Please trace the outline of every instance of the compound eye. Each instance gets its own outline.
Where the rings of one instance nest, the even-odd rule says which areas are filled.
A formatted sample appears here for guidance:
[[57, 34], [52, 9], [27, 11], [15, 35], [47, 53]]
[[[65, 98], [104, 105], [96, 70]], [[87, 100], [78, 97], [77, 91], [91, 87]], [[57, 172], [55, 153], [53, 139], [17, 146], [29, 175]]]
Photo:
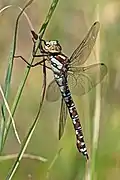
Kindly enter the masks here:
[[56, 45], [59, 44], [58, 40], [56, 40]]
[[46, 42], [46, 46], [49, 47], [50, 45], [50, 43], [48, 42]]

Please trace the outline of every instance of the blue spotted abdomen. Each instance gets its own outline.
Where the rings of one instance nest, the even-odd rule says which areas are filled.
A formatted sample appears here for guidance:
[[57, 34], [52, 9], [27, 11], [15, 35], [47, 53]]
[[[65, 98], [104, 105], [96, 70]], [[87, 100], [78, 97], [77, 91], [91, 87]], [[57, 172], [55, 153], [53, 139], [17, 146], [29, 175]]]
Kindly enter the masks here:
[[51, 67], [53, 71], [55, 80], [59, 87], [63, 98], [68, 108], [70, 116], [72, 120], [76, 135], [76, 141], [77, 147], [80, 153], [81, 152], [88, 160], [88, 155], [84, 140], [83, 134], [82, 132], [82, 128], [80, 123], [79, 116], [77, 112], [77, 110], [74, 103], [68, 86], [67, 79], [67, 69], [64, 65], [64, 62], [65, 58], [61, 60], [59, 56], [56, 57], [51, 57]]

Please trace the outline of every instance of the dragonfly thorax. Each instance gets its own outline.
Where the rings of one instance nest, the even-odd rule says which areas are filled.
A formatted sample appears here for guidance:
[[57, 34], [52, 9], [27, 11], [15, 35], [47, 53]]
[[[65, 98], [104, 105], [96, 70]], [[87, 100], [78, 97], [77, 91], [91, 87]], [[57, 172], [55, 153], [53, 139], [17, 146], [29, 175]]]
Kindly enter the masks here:
[[61, 46], [57, 40], [53, 40], [55, 41], [46, 41], [45, 46], [44, 44], [44, 48], [45, 52], [53, 54], [59, 54], [60, 53], [62, 49]]

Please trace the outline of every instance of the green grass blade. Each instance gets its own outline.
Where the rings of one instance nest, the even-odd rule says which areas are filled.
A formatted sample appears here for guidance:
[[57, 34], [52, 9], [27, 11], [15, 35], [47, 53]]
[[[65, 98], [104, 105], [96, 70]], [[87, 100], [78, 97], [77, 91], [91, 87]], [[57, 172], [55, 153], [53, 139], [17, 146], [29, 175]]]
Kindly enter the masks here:
[[[4, 132], [6, 125], [6, 117], [5, 113], [6, 115], [5, 110], [5, 105], [4, 102], [1, 106], [1, 110], [2, 116], [0, 127], [0, 153], [2, 148], [3, 142]], [[7, 100], [9, 88], [11, 79], [10, 75], [10, 71], [12, 71], [12, 63], [13, 65], [12, 60], [13, 62], [12, 57], [10, 52], [9, 61], [6, 77], [5, 80], [5, 88], [4, 86], [5, 97]], [[9, 6], [7, 6], [1, 9], [0, 12], [1, 13], [7, 9], [11, 7], [11, 5]], [[10, 65], [11, 63], [11, 67]]]
[[[14, 34], [12, 43], [11, 48], [11, 49], [8, 62], [8, 67], [5, 80], [4, 91], [3, 93], [5, 97], [4, 99], [7, 99], [5, 100], [7, 101], [9, 93], [10, 87], [11, 78], [12, 74], [13, 64], [13, 59], [16, 47], [16, 42], [17, 34], [17, 30]], [[6, 129], [6, 108], [7, 108], [4, 102], [6, 102], [4, 101], [3, 101], [1, 106], [1, 110], [2, 116], [0, 130], [0, 144], [1, 148], [0, 148], [2, 152], [3, 147], [2, 149], [3, 143], [4, 133]], [[16, 130], [16, 128], [14, 122], [15, 121], [12, 121], [14, 133], [15, 133], [15, 136], [18, 142], [19, 143], [20, 143], [20, 139]], [[7, 9], [13, 7], [15, 7], [16, 8], [16, 6], [12, 5], [8, 5], [10, 6], [6, 6], [0, 10], [0, 14], [1, 13]], [[23, 13], [26, 18], [31, 29], [32, 29], [32, 25], [30, 20], [25, 12], [23, 11]], [[28, 1], [28, 5], [33, 1], [33, 0], [29, 2]], [[22, 11], [22, 9], [19, 7], [17, 7], [18, 8]], [[18, 23], [16, 23], [16, 25], [17, 27], [18, 25]], [[15, 31], [18, 28], [16, 27]]]
[[[5, 80], [4, 93], [5, 99], [8, 99], [8, 97], [10, 86], [11, 79], [13, 66], [13, 62], [14, 56], [16, 45], [16, 34], [15, 32], [13, 39], [10, 52], [8, 63], [8, 66], [6, 75]], [[0, 128], [0, 153], [2, 152], [3, 146], [4, 134], [6, 126], [6, 108], [4, 102], [1, 106], [2, 116]], [[4, 11], [3, 10], [7, 10], [6, 9], [12, 6], [8, 6], [4, 8], [3, 9], [2, 11], [1, 9], [0, 13]]]
[[[33, 0], [30, 0], [22, 10], [18, 16], [16, 22], [15, 33], [14, 31], [13, 39], [12, 43], [11, 48], [8, 64], [7, 75], [6, 73], [5, 84], [4, 91], [5, 97], [7, 100], [8, 96], [10, 87], [10, 85], [12, 74], [13, 64], [14, 56], [16, 48], [16, 42], [17, 36], [18, 26], [19, 20], [26, 7], [30, 5], [31, 4]], [[8, 131], [9, 129], [6, 130], [6, 110], [4, 102], [1, 107], [1, 109], [3, 117], [1, 121], [0, 138], [0, 154], [2, 151], [4, 146], [5, 140], [7, 136], [6, 135], [6, 131], [8, 135]], [[12, 116], [13, 118], [13, 115]], [[12, 120], [11, 121], [12, 123]]]
[[[28, 133], [27, 134], [27, 135], [24, 140], [21, 147], [20, 151], [14, 164], [10, 171], [10, 172], [7, 177], [6, 179], [9, 180], [11, 180], [17, 169], [23, 156], [26, 149], [33, 133], [36, 127], [38, 120], [38, 116], [36, 116], [35, 120], [32, 125], [31, 128], [30, 128]], [[43, 101], [41, 101], [40, 105], [40, 109], [39, 107], [40, 111], [41, 111]]]
[[54, 11], [55, 10], [57, 5], [59, 1], [60, 0], [53, 0], [47, 15], [45, 21], [39, 31], [40, 36], [43, 37], [44, 34], [50, 20]]
[[60, 148], [54, 157], [53, 160], [48, 168], [46, 176], [46, 179], [49, 179], [49, 175], [51, 170], [55, 163], [58, 158], [59, 157], [62, 150], [62, 148]]
[[[45, 86], [43, 88], [42, 94], [42, 98], [39, 105], [39, 109], [38, 107], [39, 110], [34, 121], [33, 121], [32, 125], [27, 134], [27, 135], [24, 140], [19, 153], [15, 162], [10, 172], [7, 177], [8, 180], [10, 180], [13, 176], [17, 169], [17, 166], [18, 168], [20, 162], [23, 157], [25, 151], [29, 142], [34, 131], [38, 122], [38, 118], [41, 111], [42, 105], [44, 100], [46, 87], [46, 83]], [[46, 77], [46, 73], [44, 77], [45, 79]]]
[[[26, 137], [25, 138], [21, 147], [21, 149], [17, 158], [6, 179], [8, 180], [12, 179], [12, 178], [16, 171], [22, 158], [25, 151], [29, 142], [34, 131], [38, 121], [38, 117], [41, 111], [42, 106], [44, 98], [45, 92], [45, 87], [43, 90], [43, 94], [42, 99], [39, 106], [39, 110], [35, 119]], [[56, 7], [59, 0], [53, 0], [52, 4], [49, 11], [45, 21], [40, 30], [40, 33], [42, 37], [44, 33], [50, 20], [53, 13]], [[26, 69], [24, 78], [20, 85], [20, 88], [19, 86], [18, 92], [13, 105], [12, 111], [12, 115], [14, 115], [15, 111], [21, 95], [23, 88], [30, 70], [28, 69]], [[10, 127], [11, 121], [9, 121], [8, 128]], [[33, 56], [31, 59], [31, 62], [33, 62]]]
[[[5, 81], [5, 86], [4, 91], [5, 97], [7, 100], [9, 89], [10, 89], [10, 85], [12, 73], [13, 66], [13, 62], [16, 48], [16, 44], [17, 36], [18, 26], [19, 20], [21, 16], [24, 12], [24, 11], [33, 1], [34, 0], [30, 0], [21, 11], [18, 16], [16, 22], [15, 27], [15, 31], [13, 36], [13, 40], [12, 42], [10, 56], [8, 66], [7, 73]], [[2, 129], [0, 145], [0, 152], [2, 152], [4, 145], [9, 129], [5, 127], [7, 126], [6, 125], [5, 118], [4, 121], [3, 128], [0, 129]], [[3, 117], [5, 117], [5, 106], [3, 103], [2, 107], [2, 111]], [[9, 118], [11, 121], [12, 123], [12, 120], [13, 119]], [[1, 121], [2, 123], [3, 121], [3, 120]], [[13, 118], [13, 115], [12, 116]]]
[[[12, 111], [12, 116], [14, 116], [17, 106], [21, 96], [22, 92], [28, 76], [30, 71], [30, 69], [26, 68], [24, 75], [24, 77], [19, 86], [16, 97], [15, 96], [14, 104], [13, 102], [11, 113]], [[45, 21], [42, 26], [40, 30], [39, 31], [40, 36], [43, 37], [45, 31], [51, 18], [56, 7], [59, 0], [53, 0], [52, 4], [51, 5], [47, 15]], [[8, 132], [9, 129], [11, 124], [11, 120], [9, 117], [8, 121], [7, 130], [5, 134], [4, 143], [6, 140], [6, 139]], [[31, 54], [30, 63], [32, 63], [34, 59], [32, 55]], [[38, 41], [36, 44], [37, 44], [40, 42]], [[38, 48], [37, 49], [38, 51]]]

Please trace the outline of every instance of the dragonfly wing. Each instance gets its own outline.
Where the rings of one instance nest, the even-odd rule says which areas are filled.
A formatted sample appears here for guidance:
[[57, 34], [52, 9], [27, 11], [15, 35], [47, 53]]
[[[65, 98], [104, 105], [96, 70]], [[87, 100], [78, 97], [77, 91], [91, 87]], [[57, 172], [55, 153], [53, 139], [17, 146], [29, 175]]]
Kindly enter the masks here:
[[65, 124], [66, 124], [67, 114], [67, 107], [65, 103], [63, 98], [62, 97], [61, 102], [60, 112], [59, 121], [59, 140], [60, 140], [64, 132]]
[[68, 81], [69, 87], [72, 93], [76, 95], [82, 95], [88, 92], [99, 83], [100, 83], [107, 73], [107, 69], [106, 65], [102, 63], [97, 63], [99, 64], [95, 64], [84, 67], [78, 67], [74, 68], [76, 67], [71, 68], [71, 74], [69, 74], [68, 79]]
[[73, 64], [75, 65], [73, 66], [78, 66], [82, 64], [86, 61], [90, 54], [92, 50], [96, 40], [97, 36], [98, 33], [100, 28], [100, 24], [99, 22], [95, 22], [92, 26], [88, 32], [86, 36], [77, 48], [73, 53], [70, 58], [70, 63]]
[[46, 93], [46, 100], [52, 102], [53, 102], [57, 101], [60, 97], [60, 91], [58, 86], [56, 82], [55, 81], [54, 79], [53, 81], [51, 81], [47, 88]]

